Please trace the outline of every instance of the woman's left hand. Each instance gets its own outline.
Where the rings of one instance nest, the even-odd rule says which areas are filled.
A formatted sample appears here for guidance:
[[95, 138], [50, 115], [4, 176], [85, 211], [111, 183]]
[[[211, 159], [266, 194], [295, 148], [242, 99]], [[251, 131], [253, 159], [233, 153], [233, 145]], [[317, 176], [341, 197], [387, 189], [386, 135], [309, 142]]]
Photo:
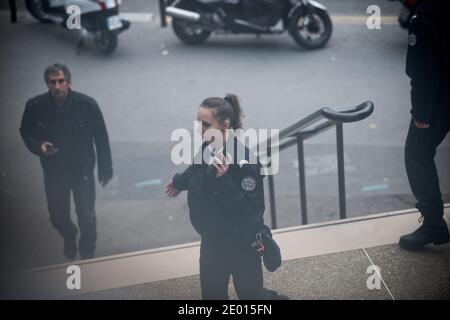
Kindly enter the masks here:
[[224, 175], [227, 171], [229, 166], [229, 164], [231, 161], [231, 157], [228, 153], [226, 159], [224, 158], [223, 154], [218, 154], [214, 159], [213, 164], [212, 162], [213, 165], [216, 169], [216, 177], [220, 177]]
[[173, 198], [177, 197], [180, 192], [179, 190], [175, 189], [173, 185], [172, 180], [170, 180], [170, 181], [166, 187], [166, 195], [171, 198]]

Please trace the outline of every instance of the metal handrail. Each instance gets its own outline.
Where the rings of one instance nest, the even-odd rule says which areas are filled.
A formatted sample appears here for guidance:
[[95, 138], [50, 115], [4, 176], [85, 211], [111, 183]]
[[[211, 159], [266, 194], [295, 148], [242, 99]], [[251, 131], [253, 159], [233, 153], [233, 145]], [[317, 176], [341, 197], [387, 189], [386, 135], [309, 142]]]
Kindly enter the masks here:
[[[290, 126], [280, 131], [278, 141], [278, 148], [279, 152], [286, 149], [295, 144], [297, 144], [299, 174], [300, 196], [302, 224], [307, 224], [306, 186], [303, 142], [308, 139], [325, 131], [333, 126], [336, 126], [337, 150], [337, 160], [338, 178], [340, 219], [346, 218], [345, 176], [344, 161], [343, 134], [343, 123], [348, 123], [360, 121], [370, 116], [374, 110], [374, 105], [371, 101], [367, 101], [355, 107], [339, 111], [335, 111], [327, 107], [320, 109]], [[268, 175], [269, 193], [270, 209], [272, 229], [277, 229], [275, 200], [274, 179], [273, 175]], [[272, 149], [271, 138], [258, 144], [258, 157], [270, 157]], [[259, 146], [267, 146], [266, 150], [259, 150]]]
[[343, 110], [337, 112], [329, 108], [323, 108], [322, 111], [323, 116], [328, 119], [331, 120], [344, 123], [349, 123], [359, 121], [365, 119], [373, 113], [374, 107], [373, 103], [371, 101], [367, 101], [355, 107]]

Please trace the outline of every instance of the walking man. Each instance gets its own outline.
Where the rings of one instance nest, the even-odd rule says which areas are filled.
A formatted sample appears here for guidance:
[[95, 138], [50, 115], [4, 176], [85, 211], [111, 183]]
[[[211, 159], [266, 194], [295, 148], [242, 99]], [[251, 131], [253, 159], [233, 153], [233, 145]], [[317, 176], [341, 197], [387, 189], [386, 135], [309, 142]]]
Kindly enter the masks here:
[[[45, 189], [51, 225], [57, 230], [64, 240], [64, 254], [67, 259], [72, 260], [76, 258], [78, 250], [82, 259], [94, 258], [96, 243], [95, 188], [94, 170], [96, 157], [98, 165], [98, 181], [104, 188], [113, 177], [111, 153], [108, 135], [105, 123], [99, 107], [94, 99], [78, 92], [71, 90], [71, 74], [69, 69], [64, 65], [56, 63], [47, 67], [44, 73], [44, 79], [49, 91], [28, 100], [22, 119], [20, 132], [25, 144], [30, 151], [39, 157], [43, 168]], [[79, 242], [77, 247], [78, 229], [71, 219], [70, 214], [70, 198], [72, 192], [74, 200], [80, 234]]]

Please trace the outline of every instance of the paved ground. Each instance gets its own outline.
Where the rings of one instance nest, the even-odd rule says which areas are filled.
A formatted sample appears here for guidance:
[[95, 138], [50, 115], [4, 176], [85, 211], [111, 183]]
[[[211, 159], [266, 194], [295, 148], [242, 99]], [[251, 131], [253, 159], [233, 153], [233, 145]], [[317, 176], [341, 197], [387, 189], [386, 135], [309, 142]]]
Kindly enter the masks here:
[[[299, 300], [319, 299], [344, 300], [392, 300], [450, 299], [450, 276], [448, 272], [450, 264], [450, 245], [446, 245], [427, 249], [420, 252], [409, 252], [402, 250], [396, 244], [366, 249], [362, 249], [287, 261], [283, 263], [282, 267], [274, 273], [265, 272], [265, 286], [287, 295], [292, 299]], [[199, 280], [198, 276], [187, 277], [108, 290], [71, 297], [77, 299], [159, 299], [163, 300], [174, 299], [201, 299]], [[376, 281], [367, 279], [374, 274], [373, 269], [367, 269], [373, 264], [379, 268], [381, 277], [380, 286], [376, 287]], [[238, 298], [230, 284], [229, 292], [231, 300]], [[367, 282], [374, 285], [373, 289], [368, 288]]]
[[[274, 273], [265, 273], [265, 286], [287, 294], [294, 299], [448, 299], [450, 291], [449, 280], [450, 272], [450, 245], [428, 246], [419, 251], [411, 252], [400, 249], [397, 244], [399, 236], [417, 228], [418, 211], [410, 209], [398, 211], [280, 229], [274, 232], [274, 237], [281, 249], [283, 260], [282, 267]], [[4, 280], [0, 294], [7, 298], [52, 299], [56, 298], [79, 299], [200, 299], [199, 275], [200, 242], [146, 250], [49, 266], [8, 275]], [[68, 271], [74, 264], [79, 267], [79, 290], [71, 290], [67, 285]], [[236, 299], [236, 294], [230, 281], [229, 292], [231, 298]], [[450, 206], [443, 217], [450, 222]]]
[[[0, 22], [0, 84], [2, 96], [0, 112], [0, 179], [3, 261], [7, 269], [25, 268], [62, 262], [61, 241], [48, 223], [41, 170], [37, 159], [26, 151], [18, 134], [20, 119], [27, 99], [46, 90], [41, 75], [44, 67], [54, 61], [65, 61], [73, 70], [73, 88], [95, 97], [101, 106], [110, 132], [116, 177], [111, 186], [98, 192], [97, 210], [99, 230], [97, 255], [101, 256], [191, 241], [198, 239], [188, 220], [185, 194], [173, 202], [164, 198], [164, 185], [179, 169], [170, 162], [171, 132], [180, 126], [191, 130], [197, 104], [205, 97], [233, 92], [239, 93], [246, 114], [245, 127], [283, 128], [323, 106], [337, 108], [350, 107], [369, 99], [375, 103], [376, 111], [368, 120], [345, 126], [345, 144], [348, 215], [353, 216], [413, 207], [414, 201], [409, 190], [403, 165], [403, 146], [409, 120], [409, 82], [404, 73], [406, 34], [395, 22], [383, 25], [381, 30], [367, 30], [364, 20], [367, 5], [374, 3], [380, 5], [383, 15], [394, 16], [398, 13], [399, 4], [381, 0], [375, 1], [342, 0], [325, 2], [335, 22], [333, 36], [328, 46], [322, 50], [309, 52], [298, 48], [287, 35], [256, 38], [252, 36], [215, 36], [202, 47], [187, 47], [177, 40], [170, 28], [160, 29], [157, 19], [133, 23], [132, 28], [120, 36], [118, 51], [108, 59], [89, 49], [76, 56], [77, 35], [25, 18], [13, 26], [4, 17]], [[305, 148], [306, 152], [308, 203], [311, 223], [337, 218], [337, 189], [334, 132], [330, 131], [308, 142]], [[280, 227], [300, 224], [295, 149], [283, 153], [280, 172], [275, 179]], [[450, 202], [450, 141], [448, 137], [436, 156], [445, 200]], [[156, 1], [124, 1], [122, 12], [157, 13]], [[138, 187], [143, 180], [150, 183], [144, 187]], [[357, 21], [344, 16], [361, 17]]]

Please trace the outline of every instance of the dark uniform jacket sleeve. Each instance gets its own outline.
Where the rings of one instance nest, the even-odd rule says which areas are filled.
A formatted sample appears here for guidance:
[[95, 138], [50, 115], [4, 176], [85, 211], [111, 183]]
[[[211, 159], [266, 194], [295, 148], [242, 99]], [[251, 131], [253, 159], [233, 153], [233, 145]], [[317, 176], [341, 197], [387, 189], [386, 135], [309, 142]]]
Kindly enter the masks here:
[[172, 183], [174, 188], [180, 191], [184, 191], [188, 189], [190, 179], [195, 168], [193, 164], [188, 167], [184, 172], [175, 174], [173, 178], [172, 179]]
[[406, 72], [411, 80], [411, 112], [415, 120], [422, 123], [432, 123], [439, 105], [439, 89], [440, 77], [438, 52], [436, 35], [436, 31], [433, 25], [433, 14], [425, 8], [421, 7], [418, 11], [416, 16], [412, 19], [409, 32], [409, 41], [406, 64]]
[[[241, 169], [240, 167], [241, 173], [239, 181], [234, 180], [228, 172], [222, 176], [212, 180], [211, 185], [213, 192], [216, 192], [218, 201], [220, 201], [223, 206], [230, 208], [230, 214], [239, 214], [243, 213], [255, 223], [255, 227], [263, 223], [263, 216], [265, 208], [264, 200], [263, 177], [260, 173], [261, 164], [257, 164], [244, 164]], [[247, 182], [247, 188], [245, 186]]]
[[108, 134], [104, 119], [102, 115], [101, 111], [97, 103], [92, 99], [93, 110], [94, 128], [94, 140], [97, 153], [98, 161], [98, 180], [107, 179], [111, 179], [113, 175], [112, 160], [111, 152]]
[[35, 155], [42, 156], [40, 149], [43, 142], [38, 139], [36, 135], [38, 123], [37, 124], [36, 119], [33, 114], [33, 104], [30, 99], [26, 105], [22, 118], [20, 130], [21, 136], [27, 148]]

